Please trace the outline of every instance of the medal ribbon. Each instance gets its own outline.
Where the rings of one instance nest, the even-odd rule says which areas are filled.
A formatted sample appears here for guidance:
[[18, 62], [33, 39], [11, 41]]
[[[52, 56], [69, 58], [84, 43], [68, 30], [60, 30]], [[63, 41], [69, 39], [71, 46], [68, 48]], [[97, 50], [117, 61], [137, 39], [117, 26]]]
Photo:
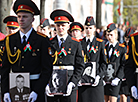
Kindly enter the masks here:
[[32, 48], [29, 43], [29, 41], [24, 48], [24, 52], [28, 51], [27, 50], [27, 48], [30, 52], [32, 49]]
[[89, 50], [89, 54], [90, 53], [93, 51], [95, 54], [96, 52], [96, 50], [93, 45]]
[[58, 54], [60, 56], [63, 52], [64, 56], [67, 56], [67, 52], [65, 51], [64, 46]]
[[118, 49], [115, 49], [113, 55], [116, 55], [114, 56], [119, 57], [120, 53], [119, 55], [119, 51], [116, 50]]

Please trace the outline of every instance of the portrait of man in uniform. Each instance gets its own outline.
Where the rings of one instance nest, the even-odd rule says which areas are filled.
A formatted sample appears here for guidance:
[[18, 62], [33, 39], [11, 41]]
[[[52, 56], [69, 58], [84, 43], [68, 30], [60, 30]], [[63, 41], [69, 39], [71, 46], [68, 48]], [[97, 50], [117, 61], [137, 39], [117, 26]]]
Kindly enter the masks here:
[[107, 71], [104, 79], [106, 83], [112, 83], [110, 82], [114, 79], [115, 73], [115, 63], [109, 63], [107, 66]]
[[[11, 81], [10, 79], [11, 83], [10, 81], [10, 86], [13, 86], [14, 84], [14, 87], [11, 87], [10, 90], [10, 95], [12, 102], [18, 102], [16, 101], [24, 102], [28, 101], [29, 96], [30, 92], [30, 88], [28, 87], [29, 85], [29, 80], [27, 83], [27, 77], [25, 80], [25, 75], [24, 77], [25, 74], [26, 76], [27, 74], [29, 78], [29, 75], [28, 73], [24, 73], [23, 72], [24, 76], [23, 74], [22, 76], [22, 74], [15, 73], [14, 75], [13, 72], [10, 76], [10, 77], [12, 80], [15, 76], [15, 81]], [[28, 85], [25, 85], [26, 82]]]
[[67, 70], [66, 69], [60, 70], [56, 70], [58, 69], [54, 70], [53, 71], [52, 77], [50, 81], [50, 82], [49, 86], [50, 84], [50, 88], [51, 94], [57, 95], [56, 94], [60, 95], [58, 94], [65, 94], [66, 90], [67, 81], [67, 77], [64, 76], [67, 76]]
[[86, 63], [85, 65], [85, 69], [82, 76], [81, 80], [80, 80], [79, 84], [86, 85], [90, 85], [94, 83], [96, 72], [96, 62], [89, 62], [91, 63]]

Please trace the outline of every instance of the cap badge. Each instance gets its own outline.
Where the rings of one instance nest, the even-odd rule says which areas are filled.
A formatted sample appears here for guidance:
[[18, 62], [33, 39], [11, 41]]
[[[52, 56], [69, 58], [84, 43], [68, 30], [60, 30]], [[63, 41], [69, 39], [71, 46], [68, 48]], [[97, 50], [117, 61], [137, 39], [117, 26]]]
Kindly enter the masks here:
[[87, 23], [87, 25], [90, 25], [90, 23]]
[[15, 23], [11, 22], [12, 25]]
[[76, 26], [73, 27], [76, 28]]
[[19, 7], [22, 9], [23, 7], [24, 6]]
[[43, 27], [43, 25], [39, 25], [42, 27]]
[[62, 18], [58, 17], [58, 21], [59, 20]]

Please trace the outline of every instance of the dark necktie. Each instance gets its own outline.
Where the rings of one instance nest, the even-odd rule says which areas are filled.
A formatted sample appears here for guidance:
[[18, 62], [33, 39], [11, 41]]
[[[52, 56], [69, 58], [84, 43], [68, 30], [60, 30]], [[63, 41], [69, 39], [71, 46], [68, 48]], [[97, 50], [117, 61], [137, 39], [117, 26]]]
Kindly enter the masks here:
[[61, 44], [61, 48], [63, 48], [63, 45], [64, 39], [62, 38], [60, 39], [62, 43]]
[[113, 45], [110, 45], [109, 50], [110, 51], [113, 47]]
[[87, 42], [87, 47], [90, 43], [90, 39], [88, 39]]
[[24, 47], [26, 44], [26, 36], [24, 34], [23, 39], [23, 43], [22, 43]]

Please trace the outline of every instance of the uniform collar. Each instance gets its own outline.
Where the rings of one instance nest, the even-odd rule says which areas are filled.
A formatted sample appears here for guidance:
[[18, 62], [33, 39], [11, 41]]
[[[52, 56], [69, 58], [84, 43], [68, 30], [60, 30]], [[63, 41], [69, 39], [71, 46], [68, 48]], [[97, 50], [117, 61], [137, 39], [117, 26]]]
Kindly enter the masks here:
[[21, 30], [19, 31], [21, 38], [22, 39], [24, 35], [25, 35], [27, 40], [28, 40], [29, 37], [33, 29], [32, 27], [26, 34], [22, 33], [24, 32], [21, 32]]
[[62, 41], [59, 39], [63, 38], [64, 40], [65, 41], [68, 35], [69, 34], [64, 35], [66, 36], [60, 37], [61, 36], [57, 35], [58, 42]]
[[90, 39], [90, 43], [91, 41], [92, 43], [94, 36], [93, 34], [91, 38], [86, 37], [86, 43], [88, 39]]
[[115, 47], [118, 41], [113, 42], [115, 43], [109, 43], [109, 47], [111, 45], [113, 45], [113, 47]]

